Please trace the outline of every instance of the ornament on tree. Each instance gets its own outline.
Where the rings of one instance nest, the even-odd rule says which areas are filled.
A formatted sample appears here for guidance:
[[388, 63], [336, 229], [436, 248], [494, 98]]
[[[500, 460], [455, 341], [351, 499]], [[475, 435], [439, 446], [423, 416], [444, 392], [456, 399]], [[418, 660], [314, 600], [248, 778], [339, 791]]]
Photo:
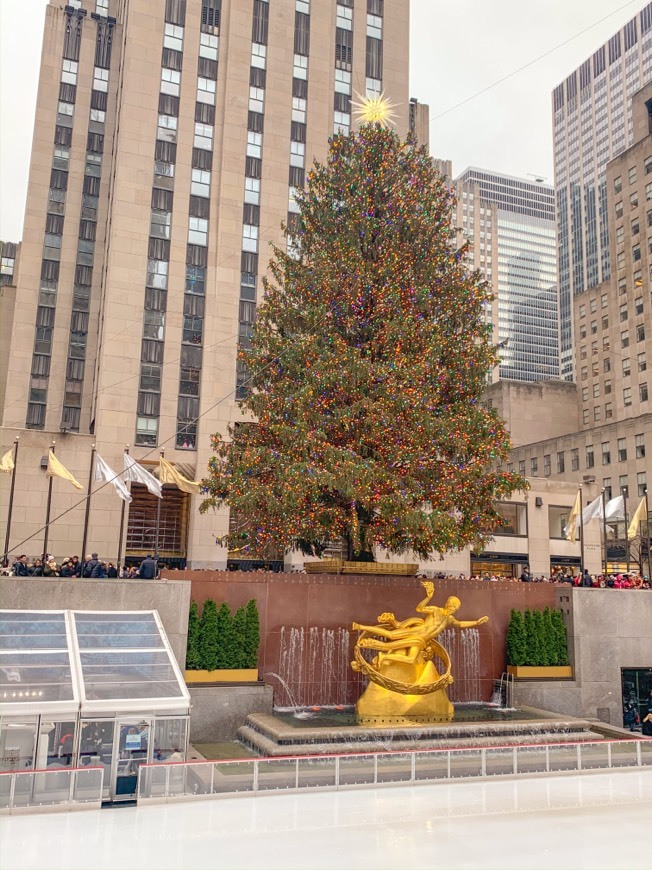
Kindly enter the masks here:
[[300, 211], [291, 227], [284, 227], [288, 249], [275, 248], [250, 344], [239, 352], [249, 374], [249, 393], [240, 404], [251, 422], [231, 426], [227, 438], [215, 434], [202, 511], [227, 506], [237, 515], [236, 530], [219, 540], [254, 554], [271, 545], [320, 555], [327, 543], [344, 538], [349, 559], [371, 558], [375, 548], [427, 557], [470, 544], [481, 547], [500, 522], [494, 503], [528, 484], [519, 475], [495, 469], [509, 454], [509, 439], [498, 413], [482, 401], [488, 373], [499, 363], [485, 314], [492, 297], [487, 283], [467, 263], [467, 245], [457, 249], [452, 221], [453, 195], [433, 167], [426, 150], [385, 126], [391, 107], [383, 96], [366, 101], [361, 130], [332, 138], [326, 164], [315, 163], [296, 198]]

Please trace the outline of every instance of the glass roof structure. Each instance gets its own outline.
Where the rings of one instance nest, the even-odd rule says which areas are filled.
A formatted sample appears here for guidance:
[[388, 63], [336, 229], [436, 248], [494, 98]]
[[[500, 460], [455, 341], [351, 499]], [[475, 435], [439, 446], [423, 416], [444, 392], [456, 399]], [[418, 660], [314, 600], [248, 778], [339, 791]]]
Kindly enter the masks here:
[[187, 715], [190, 705], [189, 694], [163, 628], [157, 611], [124, 611], [120, 612], [0, 610], [0, 702], [3, 716], [43, 713], [84, 715], [158, 711]]

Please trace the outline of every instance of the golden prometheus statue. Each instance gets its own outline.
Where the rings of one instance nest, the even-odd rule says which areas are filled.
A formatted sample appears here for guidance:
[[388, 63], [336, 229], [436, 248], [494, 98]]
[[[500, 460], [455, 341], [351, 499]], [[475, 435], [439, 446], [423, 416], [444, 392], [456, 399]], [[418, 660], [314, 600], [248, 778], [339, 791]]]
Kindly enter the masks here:
[[[392, 613], [381, 613], [375, 626], [353, 623], [352, 628], [360, 632], [354, 651], [353, 669], [366, 675], [371, 681], [355, 706], [359, 724], [376, 725], [419, 725], [452, 720], [454, 710], [446, 692], [446, 687], [453, 683], [450, 658], [447, 651], [435, 638], [448, 627], [463, 629], [475, 627], [489, 621], [486, 616], [474, 621], [459, 621], [453, 615], [462, 604], [457, 597], [449, 597], [443, 608], [429, 604], [435, 592], [431, 581], [422, 581], [427, 596], [416, 607], [416, 611], [425, 617], [412, 617], [399, 622]], [[369, 663], [362, 654], [363, 649], [377, 650], [377, 655]], [[436, 657], [441, 663], [440, 672], [432, 661]]]

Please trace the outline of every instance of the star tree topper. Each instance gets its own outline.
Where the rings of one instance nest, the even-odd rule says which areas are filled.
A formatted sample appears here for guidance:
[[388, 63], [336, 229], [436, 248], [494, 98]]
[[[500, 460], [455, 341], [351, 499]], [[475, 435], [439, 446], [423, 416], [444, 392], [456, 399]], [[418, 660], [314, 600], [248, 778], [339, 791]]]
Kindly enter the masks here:
[[357, 100], [353, 101], [354, 112], [362, 124], [370, 124], [377, 123], [383, 126], [388, 126], [393, 123], [395, 116], [393, 110], [395, 106], [385, 95], [384, 91], [379, 94], [364, 97], [356, 92]]

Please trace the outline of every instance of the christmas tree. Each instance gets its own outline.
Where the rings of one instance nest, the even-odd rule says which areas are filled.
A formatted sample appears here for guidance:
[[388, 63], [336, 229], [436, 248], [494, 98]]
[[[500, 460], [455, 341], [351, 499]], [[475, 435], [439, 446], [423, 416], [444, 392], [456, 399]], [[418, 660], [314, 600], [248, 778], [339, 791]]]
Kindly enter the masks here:
[[500, 522], [493, 503], [527, 484], [517, 475], [493, 470], [509, 454], [509, 440], [498, 414], [481, 402], [489, 371], [498, 363], [484, 314], [491, 299], [490, 287], [467, 264], [467, 246], [457, 249], [451, 215], [454, 199], [424, 150], [380, 123], [365, 123], [358, 132], [333, 137], [326, 164], [315, 163], [296, 199], [301, 212], [285, 231], [289, 250], [274, 248], [264, 299], [258, 309], [250, 347], [240, 350], [250, 378], [250, 392], [241, 403], [247, 418], [258, 422], [231, 426], [227, 439], [215, 434], [202, 511], [227, 505], [244, 521], [241, 529], [222, 538], [222, 543], [254, 552], [269, 544], [320, 555], [326, 542], [345, 539], [348, 558], [369, 559], [375, 547], [422, 556], [483, 543]]

